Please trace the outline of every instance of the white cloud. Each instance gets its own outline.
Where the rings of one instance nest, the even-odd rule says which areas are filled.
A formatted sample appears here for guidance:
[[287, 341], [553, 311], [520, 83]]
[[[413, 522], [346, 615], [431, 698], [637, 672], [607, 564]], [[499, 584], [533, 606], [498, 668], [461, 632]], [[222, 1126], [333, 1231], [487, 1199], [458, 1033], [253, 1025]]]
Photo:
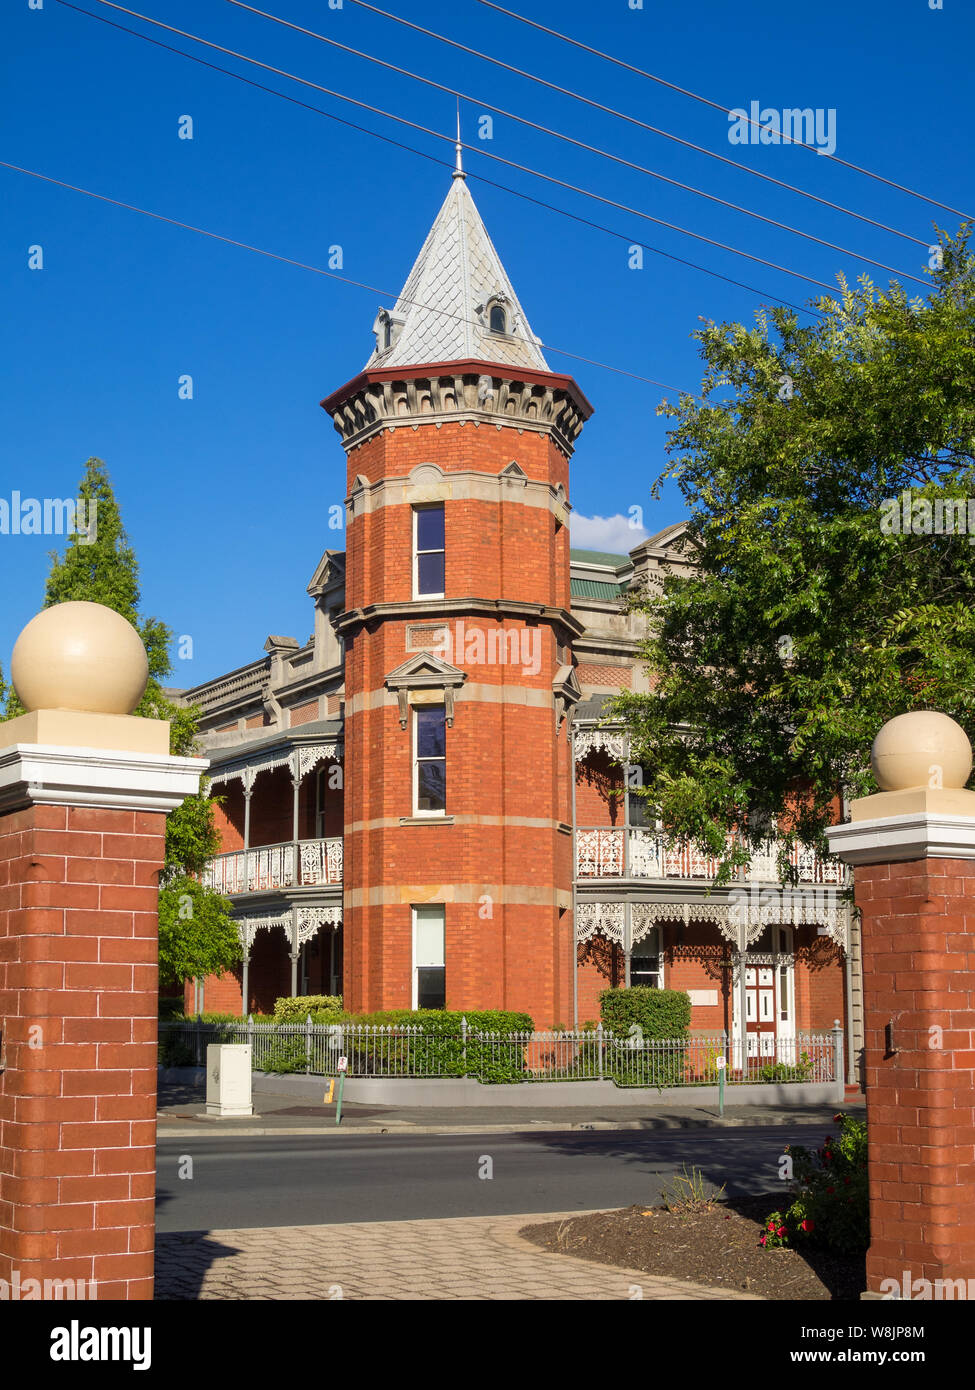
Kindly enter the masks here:
[[570, 517], [570, 534], [573, 547], [626, 555], [650, 535], [644, 528], [631, 526], [631, 517], [622, 514], [606, 517], [599, 516], [587, 517], [578, 513], [572, 513]]

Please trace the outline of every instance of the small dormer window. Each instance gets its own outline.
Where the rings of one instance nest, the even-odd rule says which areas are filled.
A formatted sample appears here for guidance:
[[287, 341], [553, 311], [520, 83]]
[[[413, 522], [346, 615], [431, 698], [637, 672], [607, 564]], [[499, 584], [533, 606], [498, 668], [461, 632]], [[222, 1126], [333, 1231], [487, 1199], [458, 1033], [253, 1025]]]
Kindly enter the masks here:
[[503, 306], [499, 304], [495, 304], [490, 308], [489, 319], [489, 327], [491, 332], [502, 334], [507, 333], [507, 318], [505, 310]]
[[376, 338], [376, 351], [381, 354], [389, 350], [395, 343], [403, 324], [402, 316], [392, 313], [385, 309], [380, 309], [373, 325], [373, 332]]

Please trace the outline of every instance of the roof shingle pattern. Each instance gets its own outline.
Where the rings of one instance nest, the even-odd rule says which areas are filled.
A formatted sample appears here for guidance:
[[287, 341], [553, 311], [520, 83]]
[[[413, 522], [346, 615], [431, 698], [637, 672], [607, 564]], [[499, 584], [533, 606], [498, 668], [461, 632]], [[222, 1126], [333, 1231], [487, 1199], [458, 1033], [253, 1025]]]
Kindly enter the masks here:
[[[407, 279], [392, 312], [393, 321], [402, 320], [401, 330], [389, 349], [373, 351], [365, 369], [418, 365], [472, 359], [548, 372], [548, 366], [462, 175], [453, 177], [449, 191]], [[510, 332], [501, 334], [489, 330], [487, 308], [491, 299], [504, 298]]]

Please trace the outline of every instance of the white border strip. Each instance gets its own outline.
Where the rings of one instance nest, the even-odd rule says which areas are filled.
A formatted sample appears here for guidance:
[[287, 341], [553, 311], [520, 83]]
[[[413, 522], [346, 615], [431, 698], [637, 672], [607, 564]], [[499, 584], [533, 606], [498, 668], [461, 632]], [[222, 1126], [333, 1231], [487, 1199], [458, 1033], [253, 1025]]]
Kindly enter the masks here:
[[855, 865], [930, 858], [975, 858], [975, 817], [916, 812], [908, 814], [857, 822], [851, 822], [829, 828], [826, 832], [831, 852], [847, 863]]
[[37, 804], [171, 811], [186, 798], [199, 790], [201, 777], [209, 767], [209, 759], [53, 745], [16, 744], [0, 751], [0, 812]]

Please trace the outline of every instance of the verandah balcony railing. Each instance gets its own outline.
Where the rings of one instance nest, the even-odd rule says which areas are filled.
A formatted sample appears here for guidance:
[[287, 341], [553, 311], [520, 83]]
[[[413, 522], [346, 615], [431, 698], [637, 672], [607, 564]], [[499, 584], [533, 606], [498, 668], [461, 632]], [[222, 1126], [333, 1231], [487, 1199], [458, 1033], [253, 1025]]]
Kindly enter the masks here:
[[286, 842], [222, 854], [210, 862], [204, 874], [204, 882], [215, 891], [227, 896], [283, 888], [331, 885], [341, 885], [343, 878], [343, 842], [341, 837]]
[[[665, 834], [649, 828], [585, 827], [577, 829], [576, 877], [580, 879], [628, 878], [665, 879], [714, 879], [718, 871], [718, 858], [703, 854], [691, 845], [670, 845]], [[798, 881], [804, 884], [841, 886], [846, 883], [846, 870], [839, 860], [821, 857], [813, 849], [793, 844], [789, 854], [790, 863], [798, 870]], [[738, 881], [776, 883], [780, 880], [777, 860], [779, 843], [769, 839], [754, 857], [746, 875], [739, 870]]]

